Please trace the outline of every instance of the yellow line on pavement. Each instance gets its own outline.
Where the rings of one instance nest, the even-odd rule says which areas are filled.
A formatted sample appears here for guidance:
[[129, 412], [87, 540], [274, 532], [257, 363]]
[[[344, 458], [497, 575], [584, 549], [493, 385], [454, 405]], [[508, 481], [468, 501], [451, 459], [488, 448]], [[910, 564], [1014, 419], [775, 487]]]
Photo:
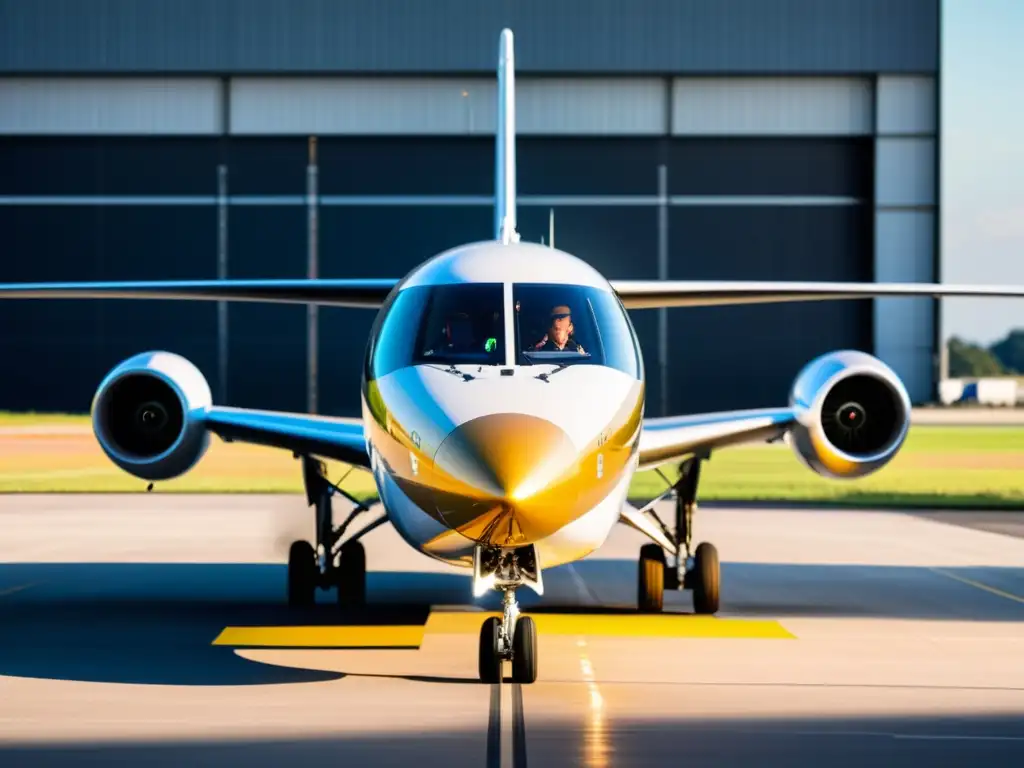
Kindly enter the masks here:
[[[474, 611], [460, 612], [431, 612], [425, 625], [292, 626], [226, 627], [213, 642], [213, 645], [243, 647], [315, 648], [419, 648], [426, 634], [476, 634], [487, 617], [499, 614]], [[752, 639], [794, 639], [793, 635], [775, 621], [720, 618], [708, 616], [676, 615], [628, 615], [531, 613], [540, 634], [604, 637], [721, 638]]]
[[967, 584], [996, 595], [1015, 602], [1024, 604], [1024, 597], [1019, 596], [962, 576], [937, 568], [930, 568], [933, 572], [962, 583]]
[[[791, 639], [793, 635], [775, 621], [720, 618], [707, 616], [660, 614], [656, 615], [632, 614], [613, 615], [603, 614], [579, 614], [529, 613], [536, 623], [538, 633], [543, 634], [634, 637], [723, 638]], [[483, 619], [495, 613], [461, 612], [431, 612], [426, 625], [426, 633], [460, 634], [478, 631]]]
[[421, 645], [424, 631], [423, 626], [390, 625], [386, 626], [280, 626], [258, 627], [226, 627], [214, 641], [214, 645], [262, 647], [315, 648], [417, 648]]

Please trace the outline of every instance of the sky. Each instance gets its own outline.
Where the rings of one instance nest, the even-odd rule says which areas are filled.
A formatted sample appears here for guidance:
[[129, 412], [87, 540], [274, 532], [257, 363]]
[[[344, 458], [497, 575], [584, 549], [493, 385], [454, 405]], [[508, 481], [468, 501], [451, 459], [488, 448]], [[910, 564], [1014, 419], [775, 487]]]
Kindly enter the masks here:
[[[1024, 0], [942, 0], [941, 165], [941, 281], [951, 283], [1010, 283], [1024, 285]], [[947, 339], [953, 335], [987, 345], [1005, 336], [1010, 328], [1024, 328], [1024, 300], [996, 299], [945, 299], [942, 303], [942, 337]]]

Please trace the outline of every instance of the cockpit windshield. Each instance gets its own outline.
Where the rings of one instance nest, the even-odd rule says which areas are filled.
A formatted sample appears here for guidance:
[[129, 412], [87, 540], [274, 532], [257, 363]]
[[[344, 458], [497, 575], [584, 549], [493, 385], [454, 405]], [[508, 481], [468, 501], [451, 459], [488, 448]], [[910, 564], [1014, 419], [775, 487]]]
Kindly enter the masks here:
[[[367, 352], [368, 378], [379, 378], [407, 366], [434, 365], [447, 369], [456, 366], [504, 366], [506, 362], [506, 331], [505, 286], [500, 283], [466, 283], [462, 284], [410, 286], [397, 292], [383, 311], [379, 329], [372, 336]], [[643, 367], [636, 338], [625, 311], [614, 294], [591, 287], [556, 284], [516, 284], [511, 287], [515, 346], [514, 363], [520, 365], [564, 366], [582, 364], [612, 367], [639, 379]], [[459, 373], [471, 375], [476, 371], [463, 369]]]
[[624, 310], [616, 297], [605, 291], [590, 287], [554, 284], [515, 284], [513, 288], [513, 300], [517, 365], [552, 364], [556, 365], [591, 364], [612, 367], [634, 376], [639, 376], [641, 364], [634, 334]]
[[481, 284], [477, 283], [410, 287], [400, 291], [387, 311], [372, 356], [372, 375], [377, 378], [406, 366], [421, 364], [454, 365], [501, 365], [505, 364], [504, 289], [502, 284]]

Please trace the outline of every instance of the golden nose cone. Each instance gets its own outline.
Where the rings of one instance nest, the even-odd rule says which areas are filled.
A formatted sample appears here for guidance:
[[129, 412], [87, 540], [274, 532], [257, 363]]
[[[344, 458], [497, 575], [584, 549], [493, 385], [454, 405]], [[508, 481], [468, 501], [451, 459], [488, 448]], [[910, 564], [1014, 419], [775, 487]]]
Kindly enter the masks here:
[[434, 466], [438, 472], [459, 480], [460, 494], [438, 497], [438, 511], [447, 524], [469, 538], [495, 546], [520, 546], [550, 535], [574, 516], [578, 492], [578, 455], [565, 430], [547, 420], [520, 414], [491, 414], [474, 419], [459, 426], [443, 441], [434, 457]]

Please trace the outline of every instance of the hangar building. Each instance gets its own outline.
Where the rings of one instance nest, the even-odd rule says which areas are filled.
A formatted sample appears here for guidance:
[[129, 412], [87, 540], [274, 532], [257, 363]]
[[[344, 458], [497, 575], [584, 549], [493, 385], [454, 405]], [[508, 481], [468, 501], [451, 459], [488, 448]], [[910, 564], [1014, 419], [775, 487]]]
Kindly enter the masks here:
[[[552, 217], [557, 246], [579, 255], [613, 278], [930, 281], [938, 276], [940, 0], [643, 0], [435, 0], [426, 4], [388, 0], [32, 0], [0, 0], [0, 281], [304, 277], [397, 277], [433, 254], [464, 241], [491, 238], [497, 47], [502, 26], [516, 32], [520, 232], [525, 240], [547, 240]], [[69, 301], [0, 303], [6, 376], [0, 379], [0, 408], [85, 411], [101, 376], [122, 358], [145, 349], [166, 348], [188, 356], [207, 374], [218, 400], [237, 405], [352, 415], [358, 413], [358, 381], [372, 311], [282, 306]], [[781, 404], [799, 367], [820, 352], [844, 346], [873, 351], [896, 368], [916, 401], [929, 400], [935, 391], [936, 305], [932, 300], [888, 300], [634, 312], [649, 379], [649, 414]]]

